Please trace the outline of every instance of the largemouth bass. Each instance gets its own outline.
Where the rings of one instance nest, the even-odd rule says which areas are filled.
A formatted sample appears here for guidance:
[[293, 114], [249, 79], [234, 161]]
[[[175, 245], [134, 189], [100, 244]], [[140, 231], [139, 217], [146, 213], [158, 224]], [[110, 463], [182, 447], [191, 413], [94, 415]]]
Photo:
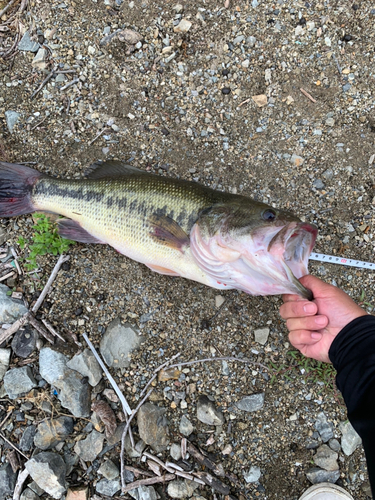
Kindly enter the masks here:
[[253, 295], [269, 295], [293, 292], [311, 300], [311, 292], [303, 287], [297, 279], [308, 273], [307, 265], [317, 234], [316, 227], [299, 219], [292, 214], [246, 197], [217, 191], [193, 182], [155, 175], [117, 161], [96, 164], [87, 178], [79, 180], [67, 180], [50, 177], [26, 166], [0, 162], [0, 217], [9, 217], [39, 211], [51, 212], [67, 217], [58, 221], [60, 236], [86, 243], [107, 243], [124, 255], [144, 264], [158, 273], [174, 276], [181, 276], [218, 289], [238, 289]]

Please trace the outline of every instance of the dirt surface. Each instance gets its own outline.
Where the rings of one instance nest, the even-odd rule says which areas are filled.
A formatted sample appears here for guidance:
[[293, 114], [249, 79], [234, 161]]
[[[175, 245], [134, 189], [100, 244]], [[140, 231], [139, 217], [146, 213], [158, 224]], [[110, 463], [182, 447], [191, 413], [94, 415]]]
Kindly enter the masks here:
[[[320, 229], [315, 251], [374, 262], [375, 147], [374, 72], [375, 11], [373, 2], [328, 1], [324, 2], [228, 2], [181, 2], [181, 11], [175, 1], [149, 0], [118, 3], [87, 0], [43, 1], [33, 0], [7, 38], [0, 38], [4, 46], [10, 47], [17, 29], [28, 30], [49, 47], [44, 70], [33, 67], [34, 52], [19, 51], [14, 58], [0, 60], [0, 160], [14, 162], [35, 162], [36, 170], [61, 177], [80, 178], [92, 161], [116, 158], [159, 174], [193, 180], [217, 189], [240, 193], [292, 211]], [[323, 411], [340, 439], [339, 424], [348, 418], [339, 393], [323, 380], [334, 376], [328, 366], [305, 373], [302, 357], [293, 358], [285, 326], [278, 313], [281, 297], [250, 297], [236, 291], [220, 292], [183, 279], [157, 275], [144, 266], [118, 254], [108, 246], [76, 244], [70, 251], [71, 263], [60, 273], [41, 313], [69, 340], [67, 347], [57, 342], [57, 347], [71, 354], [77, 350], [69, 331], [79, 336], [85, 331], [96, 345], [109, 322], [118, 317], [140, 328], [146, 340], [132, 358], [131, 368], [111, 372], [122, 386], [131, 406], [136, 407], [140, 392], [156, 367], [181, 350], [180, 362], [215, 356], [248, 357], [270, 369], [228, 361], [228, 373], [218, 362], [189, 366], [178, 382], [157, 383], [153, 399], [167, 408], [172, 440], [180, 440], [178, 428], [182, 414], [187, 414], [197, 427], [197, 441], [239, 479], [231, 484], [231, 491], [236, 498], [297, 499], [310, 484], [305, 475], [312, 466], [313, 449], [307, 449], [318, 413]], [[311, 262], [310, 272], [345, 289], [356, 301], [362, 299], [371, 313], [374, 302], [374, 272]], [[368, 488], [364, 454], [360, 447], [349, 458], [339, 451], [340, 478], [338, 482], [358, 500], [367, 498]], [[210, 429], [196, 420], [196, 399], [199, 394], [211, 395], [227, 420], [211, 445], [205, 446]], [[30, 303], [52, 270], [55, 258], [40, 258], [40, 283], [26, 275], [16, 283]], [[30, 240], [33, 222], [29, 215], [2, 221], [11, 243], [16, 244], [20, 236]], [[238, 410], [234, 404], [246, 395], [265, 391], [265, 404], [261, 410], [251, 413]], [[115, 38], [101, 46], [102, 37], [125, 27], [140, 34], [141, 43], [134, 46]], [[196, 391], [186, 394], [187, 410], [166, 397], [166, 385], [173, 391], [185, 391], [193, 383]], [[54, 67], [56, 71], [74, 69], [76, 73], [66, 73], [64, 82], [56, 81], [57, 72], [33, 99], [32, 94]], [[243, 477], [252, 465], [261, 468], [260, 481], [248, 484]], [[265, 346], [254, 341], [254, 330], [266, 327], [271, 331]], [[15, 111], [21, 115], [11, 134], [6, 122], [7, 111]], [[187, 33], [173, 32], [180, 16], [193, 24]], [[259, 108], [251, 96], [267, 95], [267, 105]], [[77, 468], [75, 483], [86, 482], [88, 477]], [[198, 491], [206, 499], [215, 498], [208, 487]], [[217, 294], [226, 298], [220, 311], [215, 304]], [[228, 456], [220, 453], [229, 444], [233, 447]], [[77, 77], [78, 81], [64, 90], [64, 86]]]

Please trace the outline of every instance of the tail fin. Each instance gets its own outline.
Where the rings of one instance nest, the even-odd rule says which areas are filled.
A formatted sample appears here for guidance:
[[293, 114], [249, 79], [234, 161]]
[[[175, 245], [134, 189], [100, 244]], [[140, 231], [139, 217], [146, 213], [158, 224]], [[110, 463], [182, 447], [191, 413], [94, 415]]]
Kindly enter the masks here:
[[44, 175], [31, 168], [22, 165], [0, 162], [0, 217], [10, 217], [34, 212], [34, 208], [32, 203], [31, 196], [33, 187], [37, 180]]

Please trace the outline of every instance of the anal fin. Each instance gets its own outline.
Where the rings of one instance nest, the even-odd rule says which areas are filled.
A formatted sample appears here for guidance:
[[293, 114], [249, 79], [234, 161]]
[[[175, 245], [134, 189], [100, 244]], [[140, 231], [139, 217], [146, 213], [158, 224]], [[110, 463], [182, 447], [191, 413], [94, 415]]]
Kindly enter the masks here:
[[171, 270], [157, 265], [152, 265], [146, 264], [151, 270], [160, 274], [162, 274], [172, 276], [180, 276], [179, 274], [174, 271]]
[[100, 240], [93, 236], [88, 232], [77, 222], [73, 220], [69, 219], [61, 219], [57, 221], [58, 225], [58, 231], [60, 235], [65, 238], [84, 243], [91, 243], [104, 244], [104, 242]]

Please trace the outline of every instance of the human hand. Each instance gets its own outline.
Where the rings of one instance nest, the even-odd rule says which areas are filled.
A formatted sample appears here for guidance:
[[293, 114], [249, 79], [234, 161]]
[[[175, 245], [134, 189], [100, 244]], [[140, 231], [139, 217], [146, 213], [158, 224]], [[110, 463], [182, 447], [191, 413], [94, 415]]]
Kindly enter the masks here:
[[330, 362], [328, 355], [329, 349], [336, 335], [351, 321], [367, 313], [350, 298], [345, 292], [334, 286], [330, 285], [311, 275], [306, 275], [299, 280], [306, 288], [312, 291], [314, 299], [309, 302], [297, 295], [283, 295], [284, 304], [280, 308], [280, 314], [282, 318], [287, 320], [286, 325], [289, 331], [289, 340], [291, 344], [307, 357], [313, 358], [319, 361]]

